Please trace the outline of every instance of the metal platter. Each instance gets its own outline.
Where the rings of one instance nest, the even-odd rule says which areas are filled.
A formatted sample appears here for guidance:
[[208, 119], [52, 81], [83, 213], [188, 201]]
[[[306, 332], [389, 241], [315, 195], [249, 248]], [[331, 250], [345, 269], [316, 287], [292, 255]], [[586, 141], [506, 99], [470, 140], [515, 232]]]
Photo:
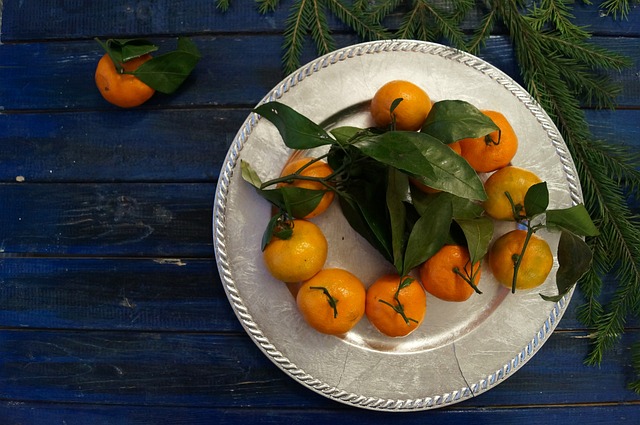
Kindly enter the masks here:
[[[479, 287], [484, 292], [463, 303], [446, 302], [428, 296], [426, 317], [420, 328], [406, 338], [394, 339], [379, 334], [365, 318], [344, 337], [327, 336], [314, 331], [303, 321], [286, 286], [269, 275], [262, 263], [260, 241], [270, 214], [270, 207], [241, 177], [239, 167], [241, 159], [249, 162], [263, 178], [276, 177], [291, 152], [284, 145], [275, 127], [252, 113], [245, 121], [231, 145], [220, 174], [214, 206], [213, 233], [216, 260], [223, 285], [233, 309], [248, 334], [266, 356], [287, 374], [308, 388], [336, 401], [361, 408], [400, 412], [432, 409], [459, 402], [485, 392], [506, 379], [520, 368], [539, 350], [561, 319], [572, 293], [555, 303], [542, 300], [538, 293], [554, 294], [557, 259], [547, 281], [535, 290], [511, 293], [496, 282], [489, 271], [484, 271]], [[479, 108], [500, 110], [510, 121], [520, 140], [519, 149], [512, 163], [532, 171], [549, 185], [551, 208], [563, 208], [583, 202], [578, 176], [565, 144], [549, 117], [522, 87], [498, 69], [476, 57], [439, 44], [407, 40], [359, 43], [319, 58], [290, 75], [265, 96], [261, 103], [277, 100], [290, 106], [309, 118], [328, 127], [339, 125], [371, 126], [366, 105], [378, 88], [389, 80], [400, 79], [411, 81], [425, 89], [433, 101], [448, 99], [466, 100]], [[329, 255], [326, 266], [346, 268], [368, 285], [383, 273], [392, 270], [391, 266], [350, 228], [335, 202], [326, 213], [314, 220], [323, 230], [329, 242]], [[540, 232], [555, 253], [559, 235]], [[508, 223], [496, 223], [496, 237], [515, 226]]]

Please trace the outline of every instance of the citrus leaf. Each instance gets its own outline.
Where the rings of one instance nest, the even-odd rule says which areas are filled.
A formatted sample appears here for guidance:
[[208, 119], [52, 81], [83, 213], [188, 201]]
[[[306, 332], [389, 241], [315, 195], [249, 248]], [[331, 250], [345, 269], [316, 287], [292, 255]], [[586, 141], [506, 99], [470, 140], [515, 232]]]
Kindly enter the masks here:
[[344, 150], [333, 145], [327, 160], [331, 167], [335, 169], [347, 163], [351, 163], [349, 178], [343, 181], [341, 189], [338, 193], [339, 201], [342, 212], [351, 227], [366, 240], [392, 264], [394, 260], [389, 223], [388, 212], [386, 204], [386, 192], [388, 172], [387, 167], [360, 154], [357, 150], [348, 146]]
[[471, 219], [457, 219], [455, 220], [462, 230], [466, 240], [472, 264], [479, 262], [486, 255], [488, 248], [493, 236], [494, 224], [490, 218], [484, 216]]
[[459, 197], [447, 192], [442, 192], [435, 194], [427, 194], [419, 190], [412, 187], [411, 194], [412, 202], [421, 215], [428, 204], [438, 197], [448, 197], [452, 203], [454, 219], [472, 219], [480, 216], [484, 213], [484, 209], [481, 205], [466, 198]]
[[276, 126], [286, 146], [292, 149], [310, 149], [336, 142], [323, 128], [292, 108], [279, 102], [268, 102], [255, 108], [254, 112], [262, 116]]
[[565, 209], [558, 209], [548, 210], [546, 213], [546, 225], [550, 228], [554, 228], [568, 231], [580, 236], [595, 236], [599, 235], [599, 231], [591, 219], [586, 209], [583, 204], [579, 204]]
[[460, 100], [442, 100], [434, 104], [422, 127], [421, 132], [428, 134], [438, 139], [443, 143], [448, 144], [466, 138], [476, 138], [484, 136], [494, 131], [499, 131], [499, 129], [491, 119], [470, 103]]
[[281, 188], [269, 190], [272, 191], [280, 192], [284, 205], [284, 210], [291, 216], [298, 218], [303, 218], [313, 211], [319, 204], [326, 192], [325, 190], [321, 190], [309, 189], [292, 186], [285, 186]]
[[579, 237], [569, 232], [563, 231], [560, 237], [557, 255], [559, 266], [556, 276], [556, 283], [558, 290], [558, 295], [550, 295], [539, 294], [544, 300], [556, 302], [569, 292], [575, 283], [587, 272], [591, 265], [592, 259], [592, 254], [588, 245]]
[[389, 215], [391, 234], [391, 242], [394, 260], [393, 263], [400, 275], [403, 275], [403, 266], [405, 242], [406, 212], [404, 201], [409, 189], [408, 177], [394, 168], [389, 167], [389, 174], [386, 195], [386, 202]]
[[130, 60], [158, 50], [158, 47], [149, 41], [141, 39], [109, 39], [104, 42], [97, 38], [93, 39], [100, 45], [111, 58], [116, 67], [120, 68], [122, 63]]
[[422, 215], [415, 223], [408, 238], [403, 267], [403, 273], [407, 273], [412, 269], [428, 259], [438, 251], [444, 244], [448, 237], [452, 219], [453, 209], [449, 198], [445, 197], [438, 197], [427, 207]]
[[527, 217], [530, 218], [540, 214], [544, 213], [548, 206], [549, 202], [549, 194], [546, 182], [542, 182], [533, 185], [528, 189], [524, 199], [524, 205]]
[[171, 94], [177, 90], [191, 73], [199, 61], [201, 56], [195, 44], [188, 38], [182, 37], [178, 39], [178, 49], [152, 58], [144, 63], [133, 72], [135, 76], [149, 86], [160, 92], [167, 94]]
[[259, 195], [281, 210], [285, 211], [291, 216], [297, 218], [303, 218], [317, 207], [326, 191], [287, 186], [274, 189], [261, 189], [262, 182], [258, 175], [248, 162], [241, 160], [241, 174], [242, 178], [254, 187]]
[[252, 167], [247, 161], [241, 159], [241, 174], [242, 178], [253, 186], [258, 189], [262, 186], [262, 182], [256, 171]]
[[414, 177], [430, 187], [448, 192], [461, 197], [476, 200], [485, 200], [486, 196], [482, 182], [477, 174], [463, 158], [437, 139], [423, 133], [406, 131], [392, 131], [380, 134], [372, 134], [358, 138], [352, 145], [366, 155], [378, 161], [392, 166]]
[[386, 221], [382, 211], [378, 208], [370, 208], [381, 205], [380, 203], [372, 204], [367, 203], [371, 199], [356, 199], [350, 196], [340, 196], [339, 201], [343, 215], [353, 229], [359, 234], [388, 261], [393, 263], [393, 251], [390, 245], [390, 238], [389, 233], [385, 225]]
[[[267, 225], [262, 237], [261, 244], [261, 251], [263, 251], [271, 240], [274, 234], [279, 221], [282, 216], [281, 214], [276, 214], [271, 217]], [[283, 235], [282, 232], [278, 232], [281, 239], [289, 239], [293, 231], [289, 228], [290, 233], [287, 238], [287, 234]]]
[[339, 127], [330, 130], [331, 135], [335, 138], [338, 143], [342, 145], [346, 144], [360, 133], [366, 131], [357, 127], [347, 126], [343, 126]]

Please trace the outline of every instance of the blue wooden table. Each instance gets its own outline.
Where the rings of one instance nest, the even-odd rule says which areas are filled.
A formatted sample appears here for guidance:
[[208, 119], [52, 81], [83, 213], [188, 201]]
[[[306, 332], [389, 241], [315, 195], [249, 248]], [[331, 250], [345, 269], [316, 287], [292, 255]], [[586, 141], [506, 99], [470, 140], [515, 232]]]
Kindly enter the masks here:
[[[588, 330], [575, 318], [581, 295], [577, 293], [556, 331], [532, 360], [502, 384], [479, 396], [441, 409], [409, 413], [384, 413], [350, 407], [318, 395], [291, 379], [262, 354], [240, 325], [220, 284], [212, 244], [212, 210], [218, 174], [230, 143], [253, 106], [282, 79], [281, 47], [288, 7], [260, 16], [253, 1], [235, 1], [225, 14], [216, 8], [215, 0], [111, 0], [107, 1], [3, 0], [0, 9], [0, 424], [263, 424], [326, 423], [543, 423], [567, 424], [640, 423], [640, 397], [625, 387], [634, 377], [628, 348], [640, 335], [637, 321], [629, 323], [620, 344], [607, 354], [600, 368], [582, 364], [589, 348]], [[124, 111], [105, 102], [94, 86], [93, 73], [102, 51], [93, 37], [144, 37], [170, 48], [179, 34], [192, 37], [203, 57], [188, 82], [173, 96], [158, 94], [142, 107]], [[617, 111], [585, 110], [594, 135], [613, 141], [638, 145], [640, 130], [640, 11], [633, 9], [627, 21], [603, 17], [596, 6], [575, 6], [576, 20], [594, 31], [593, 42], [633, 58], [634, 66], [613, 77], [624, 86]], [[497, 33], [480, 56], [517, 79], [518, 73], [507, 38]], [[362, 41], [337, 23], [334, 34], [340, 47]], [[303, 62], [315, 58], [312, 47], [304, 51]]]

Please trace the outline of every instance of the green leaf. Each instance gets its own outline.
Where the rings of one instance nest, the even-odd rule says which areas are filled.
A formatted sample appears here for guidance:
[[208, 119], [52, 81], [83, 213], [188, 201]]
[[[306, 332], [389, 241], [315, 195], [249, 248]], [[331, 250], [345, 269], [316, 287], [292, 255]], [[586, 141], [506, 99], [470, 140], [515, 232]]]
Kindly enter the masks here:
[[293, 186], [285, 186], [283, 187], [262, 192], [280, 192], [284, 205], [284, 210], [288, 212], [288, 214], [296, 218], [303, 218], [313, 211], [319, 204], [326, 191], [302, 188]]
[[447, 197], [449, 198], [453, 208], [453, 219], [471, 219], [482, 216], [484, 212], [484, 208], [481, 205], [466, 198], [459, 197], [447, 192], [442, 192], [434, 194], [427, 194], [419, 190], [412, 187], [411, 192], [412, 202], [421, 215], [430, 202], [439, 197]]
[[323, 128], [292, 108], [279, 102], [269, 102], [256, 107], [254, 112], [265, 118], [275, 125], [279, 132], [286, 146], [292, 149], [310, 149], [336, 142]]
[[386, 199], [386, 192], [388, 173], [387, 167], [371, 159], [361, 155], [359, 151], [349, 146], [343, 149], [333, 145], [326, 160], [333, 169], [337, 169], [343, 166], [348, 166], [350, 171], [349, 178], [342, 182], [338, 197], [342, 212], [351, 227], [366, 240], [390, 262], [393, 263], [393, 252]]
[[241, 160], [241, 174], [242, 178], [254, 187], [259, 195], [281, 210], [285, 211], [291, 216], [297, 218], [303, 218], [317, 207], [326, 191], [309, 189], [290, 186], [281, 187], [276, 189], [261, 189], [262, 182], [258, 175], [248, 162]]
[[546, 211], [546, 225], [550, 228], [554, 228], [568, 231], [580, 236], [595, 236], [599, 235], [599, 231], [591, 219], [586, 209], [583, 204], [579, 204], [565, 209], [554, 209]]
[[394, 262], [393, 253], [393, 249], [391, 245], [389, 231], [386, 226], [387, 222], [383, 211], [379, 208], [370, 208], [385, 204], [379, 202], [374, 205], [368, 197], [357, 199], [350, 196], [340, 196], [339, 201], [343, 215], [353, 229], [366, 240], [387, 260], [392, 263]]
[[416, 222], [413, 227], [408, 238], [403, 267], [403, 272], [407, 273], [412, 269], [428, 259], [438, 251], [444, 244], [448, 237], [452, 219], [453, 212], [451, 203], [449, 197], [438, 197], [429, 205], [421, 216]]
[[563, 231], [560, 237], [557, 255], [559, 266], [556, 276], [556, 283], [558, 290], [558, 294], [552, 296], [540, 294], [542, 298], [548, 301], [556, 302], [569, 292], [575, 283], [587, 272], [591, 265], [592, 259], [592, 254], [588, 245], [579, 237], [569, 232]]
[[493, 236], [494, 228], [494, 222], [489, 218], [484, 216], [471, 219], [457, 219], [455, 220], [462, 230], [466, 239], [471, 261], [473, 265], [481, 260], [486, 254]]
[[415, 177], [422, 182], [430, 187], [448, 192], [461, 197], [476, 200], [485, 200], [486, 196], [482, 182], [477, 174], [463, 158], [437, 139], [419, 132], [392, 131], [380, 134], [373, 134], [359, 138], [352, 144], [363, 153], [378, 161], [392, 166]]
[[393, 256], [394, 259], [393, 264], [400, 275], [403, 275], [403, 262], [404, 258], [406, 218], [407, 214], [404, 202], [409, 190], [408, 176], [389, 166], [389, 174], [386, 195], [386, 202], [389, 215], [391, 233]]
[[548, 206], [549, 202], [549, 194], [546, 182], [541, 182], [530, 187], [525, 195], [524, 201], [524, 205], [527, 217], [531, 218], [539, 214], [544, 213]]
[[242, 178], [253, 186], [258, 189], [262, 186], [262, 181], [257, 173], [247, 161], [241, 159], [241, 174]]
[[338, 127], [331, 130], [330, 129], [330, 133], [336, 140], [340, 145], [345, 145], [358, 135], [358, 134], [363, 132], [364, 130], [360, 128], [351, 126], [341, 126], [343, 127]]
[[[263, 234], [261, 242], [261, 251], [263, 251], [271, 240], [282, 217], [282, 214], [276, 214], [271, 217]], [[283, 236], [282, 232], [278, 232], [281, 239], [288, 239], [285, 233]], [[289, 227], [289, 238], [291, 235], [292, 231]]]
[[460, 100], [442, 100], [434, 104], [422, 127], [421, 131], [438, 139], [447, 144], [466, 138], [476, 138], [484, 136], [494, 131], [499, 131], [499, 129], [491, 119], [470, 103]]
[[158, 50], [158, 47], [149, 41], [141, 39], [109, 39], [103, 42], [98, 38], [93, 39], [101, 46], [110, 57], [118, 71], [122, 71], [122, 63], [152, 52]]
[[199, 61], [201, 56], [195, 44], [188, 38], [182, 37], [178, 39], [178, 49], [152, 58], [144, 63], [133, 72], [134, 75], [146, 84], [160, 92], [167, 94], [171, 94], [177, 90], [191, 73]]

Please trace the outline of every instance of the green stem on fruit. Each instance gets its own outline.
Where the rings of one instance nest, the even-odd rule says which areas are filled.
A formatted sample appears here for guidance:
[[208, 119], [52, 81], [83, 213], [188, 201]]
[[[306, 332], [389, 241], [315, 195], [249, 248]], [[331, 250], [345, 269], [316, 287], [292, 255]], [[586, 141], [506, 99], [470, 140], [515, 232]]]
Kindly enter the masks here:
[[332, 308], [334, 313], [332, 317], [336, 318], [338, 314], [337, 307], [338, 299], [332, 296], [326, 287], [313, 286], [309, 288], [312, 289], [317, 290], [321, 290], [327, 298], [328, 303]]
[[413, 279], [409, 277], [405, 277], [400, 283], [393, 297], [396, 305], [391, 304], [385, 300], [379, 299], [378, 301], [392, 308], [396, 313], [400, 314], [403, 319], [407, 325], [410, 325], [410, 322], [419, 323], [418, 321], [414, 319], [407, 316], [404, 310], [404, 306], [399, 299], [399, 294], [400, 290], [404, 288], [409, 286], [413, 281]]
[[470, 285], [475, 292], [479, 294], [483, 294], [482, 293], [474, 282], [478, 272], [479, 267], [475, 272], [473, 268], [474, 264], [471, 264], [471, 274], [468, 273], [465, 266], [464, 273], [460, 271], [459, 267], [454, 267], [453, 272], [457, 275], [461, 277], [466, 283]]

